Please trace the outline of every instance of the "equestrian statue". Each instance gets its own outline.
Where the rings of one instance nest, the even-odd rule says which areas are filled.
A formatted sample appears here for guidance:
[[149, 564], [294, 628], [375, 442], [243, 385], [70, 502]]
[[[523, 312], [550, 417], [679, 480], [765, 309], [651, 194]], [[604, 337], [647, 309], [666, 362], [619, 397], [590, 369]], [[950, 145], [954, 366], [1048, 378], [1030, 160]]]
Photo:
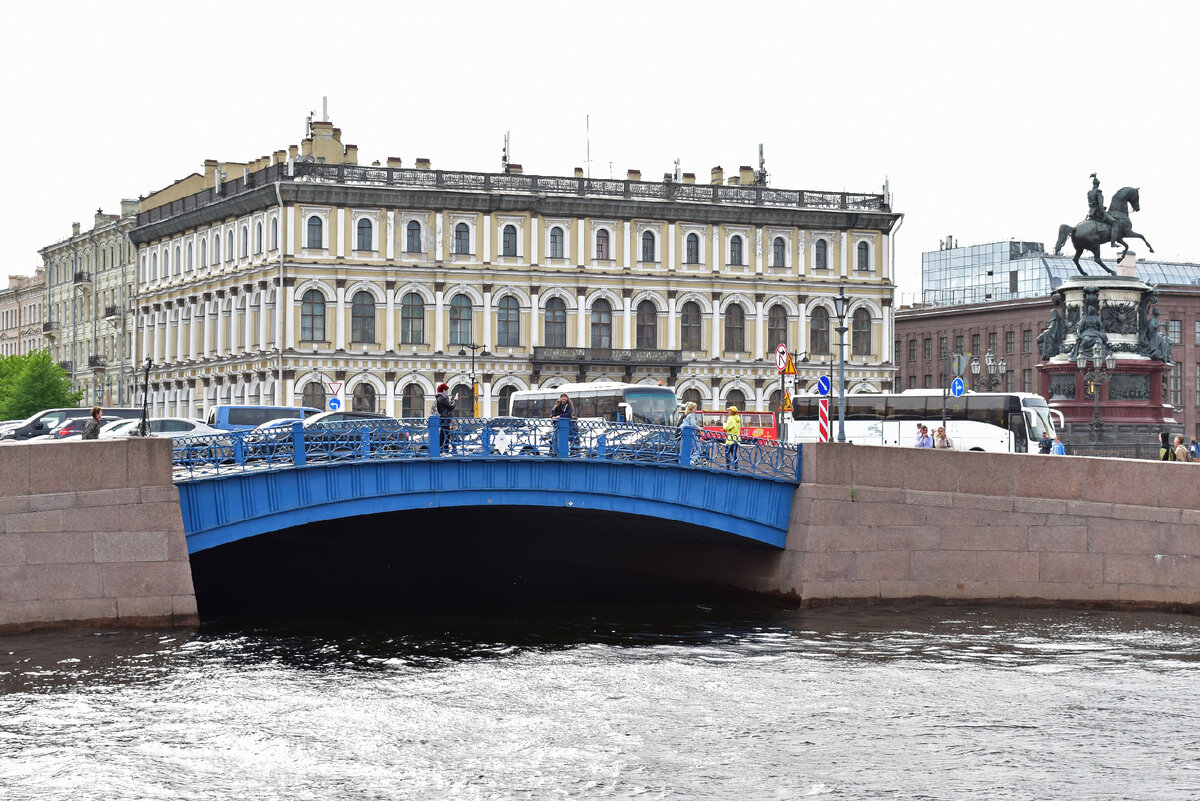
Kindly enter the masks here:
[[1058, 238], [1054, 253], [1059, 256], [1068, 236], [1076, 250], [1073, 260], [1081, 275], [1088, 275], [1080, 264], [1080, 256], [1084, 250], [1092, 251], [1094, 261], [1110, 274], [1116, 274], [1100, 259], [1100, 246], [1106, 242], [1113, 247], [1122, 246], [1121, 259], [1129, 252], [1125, 237], [1141, 239], [1152, 254], [1154, 249], [1141, 234], [1134, 231], [1129, 216], [1129, 209], [1140, 212], [1140, 201], [1137, 187], [1123, 187], [1115, 193], [1108, 209], [1104, 209], [1103, 196], [1096, 173], [1091, 173], [1093, 185], [1087, 196], [1089, 209], [1087, 218], [1076, 226], [1060, 225]]

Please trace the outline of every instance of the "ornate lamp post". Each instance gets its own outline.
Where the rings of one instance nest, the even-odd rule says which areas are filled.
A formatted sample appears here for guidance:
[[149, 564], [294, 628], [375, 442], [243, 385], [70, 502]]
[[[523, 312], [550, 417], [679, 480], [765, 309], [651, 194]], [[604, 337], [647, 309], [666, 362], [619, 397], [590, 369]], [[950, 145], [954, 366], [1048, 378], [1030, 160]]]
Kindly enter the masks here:
[[839, 335], [839, 393], [838, 416], [838, 442], [846, 442], [844, 426], [845, 404], [845, 334], [848, 329], [845, 325], [845, 318], [848, 301], [844, 291], [844, 286], [839, 286], [838, 295], [833, 298], [835, 310], [838, 320], [838, 325], [835, 329]]
[[470, 349], [471, 355], [470, 376], [472, 396], [472, 417], [478, 417], [478, 390], [476, 385], [475, 362], [475, 353], [482, 349], [487, 356], [486, 345], [478, 345], [472, 342], [463, 344], [458, 354], [461, 357], [466, 355], [466, 349]]
[[1089, 357], [1086, 351], [1081, 351], [1076, 360], [1076, 365], [1084, 380], [1090, 385], [1094, 410], [1093, 417], [1089, 424], [1090, 442], [1097, 443], [1102, 441], [1104, 425], [1099, 416], [1099, 404], [1100, 384], [1108, 382], [1117, 362], [1115, 354], [1110, 351], [1106, 354], [1106, 350], [1100, 342], [1096, 342], [1093, 347], [1090, 360], [1092, 369], [1085, 371], [1089, 363]]
[[[985, 391], [993, 391], [1000, 385], [1001, 377], [1007, 371], [1007, 364], [1002, 357], [998, 362], [989, 348], [984, 358], [983, 366], [977, 358], [970, 364], [974, 384], [982, 386]], [[982, 369], [986, 365], [986, 374]]]
[[137, 430], [138, 436], [149, 436], [148, 410], [148, 382], [149, 374], [152, 364], [152, 359], [148, 356], [144, 362], [143, 402], [141, 418]]

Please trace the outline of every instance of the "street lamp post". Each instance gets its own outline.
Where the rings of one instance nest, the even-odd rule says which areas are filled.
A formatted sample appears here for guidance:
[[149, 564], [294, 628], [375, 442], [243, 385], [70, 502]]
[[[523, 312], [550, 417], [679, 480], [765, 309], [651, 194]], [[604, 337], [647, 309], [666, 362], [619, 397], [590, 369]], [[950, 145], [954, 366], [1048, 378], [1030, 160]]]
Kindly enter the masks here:
[[482, 349], [487, 356], [486, 345], [478, 345], [472, 342], [463, 344], [458, 354], [461, 357], [466, 355], [466, 349], [470, 349], [471, 353], [470, 375], [472, 398], [472, 417], [478, 417], [478, 390], [476, 385], [475, 362], [475, 353]]
[[839, 393], [838, 416], [838, 442], [846, 442], [844, 423], [845, 407], [845, 334], [848, 329], [844, 324], [848, 300], [844, 291], [844, 286], [839, 286], [838, 295], [833, 298], [838, 325], [835, 329], [839, 335]]
[[143, 403], [141, 419], [137, 429], [139, 436], [149, 436], [148, 411], [148, 380], [149, 374], [152, 364], [152, 360], [149, 356], [144, 361]]
[[[989, 348], [985, 356], [983, 365], [977, 357], [970, 365], [974, 384], [981, 385], [985, 391], [994, 391], [999, 385], [1001, 381], [1001, 376], [1005, 374], [1007, 369], [1007, 364], [1002, 357], [998, 362]], [[984, 373], [983, 367], [987, 367]]]
[[1090, 441], [1094, 443], [1102, 442], [1104, 425], [1099, 416], [1099, 403], [1100, 385], [1109, 381], [1116, 364], [1116, 355], [1110, 351], [1105, 354], [1106, 348], [1098, 342], [1094, 345], [1091, 355], [1091, 370], [1085, 371], [1088, 366], [1089, 360], [1087, 352], [1081, 350], [1076, 360], [1076, 364], [1085, 382], [1090, 383], [1093, 400], [1093, 417], [1089, 424]]

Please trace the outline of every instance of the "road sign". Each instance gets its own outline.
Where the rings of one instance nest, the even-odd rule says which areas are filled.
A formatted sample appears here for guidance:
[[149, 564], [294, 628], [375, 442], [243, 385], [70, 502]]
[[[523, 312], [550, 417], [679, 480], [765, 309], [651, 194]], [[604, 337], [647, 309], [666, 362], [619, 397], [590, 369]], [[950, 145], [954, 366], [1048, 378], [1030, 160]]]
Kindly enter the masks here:
[[818, 382], [818, 393], [821, 395], [829, 395], [831, 388], [831, 382], [828, 376], [821, 376]]
[[962, 378], [969, 366], [969, 354], [958, 353], [954, 355], [952, 362], [952, 368], [956, 377]]
[[956, 377], [951, 384], [951, 393], [956, 397], [961, 397], [965, 390], [964, 382], [961, 377]]
[[788, 353], [786, 361], [786, 365], [783, 371], [784, 375], [792, 376], [796, 375], [796, 370], [794, 361], [792, 355]]
[[329, 409], [335, 411], [341, 408], [341, 400], [335, 397], [329, 400], [328, 403]]
[[829, 409], [829, 405], [830, 401], [828, 397], [819, 398], [819, 442], [828, 442], [830, 438]]
[[791, 412], [793, 409], [790, 399], [790, 394], [785, 393], [783, 398], [782, 411], [785, 412]]
[[783, 372], [790, 359], [786, 344], [781, 343], [777, 346], [775, 354], [775, 363], [778, 371]]
[[329, 381], [327, 385], [331, 394], [335, 396], [339, 395], [344, 382], [335, 382]]

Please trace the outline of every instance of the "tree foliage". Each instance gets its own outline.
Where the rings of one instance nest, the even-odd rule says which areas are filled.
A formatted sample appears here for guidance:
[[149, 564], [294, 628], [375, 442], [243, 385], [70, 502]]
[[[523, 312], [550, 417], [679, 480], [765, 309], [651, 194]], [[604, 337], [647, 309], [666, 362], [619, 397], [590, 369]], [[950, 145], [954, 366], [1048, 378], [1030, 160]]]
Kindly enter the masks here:
[[25, 354], [11, 355], [0, 359], [0, 420], [24, 419], [45, 408], [77, 406], [83, 395], [83, 391], [72, 391], [69, 378], [64, 370], [52, 361], [48, 349]]

